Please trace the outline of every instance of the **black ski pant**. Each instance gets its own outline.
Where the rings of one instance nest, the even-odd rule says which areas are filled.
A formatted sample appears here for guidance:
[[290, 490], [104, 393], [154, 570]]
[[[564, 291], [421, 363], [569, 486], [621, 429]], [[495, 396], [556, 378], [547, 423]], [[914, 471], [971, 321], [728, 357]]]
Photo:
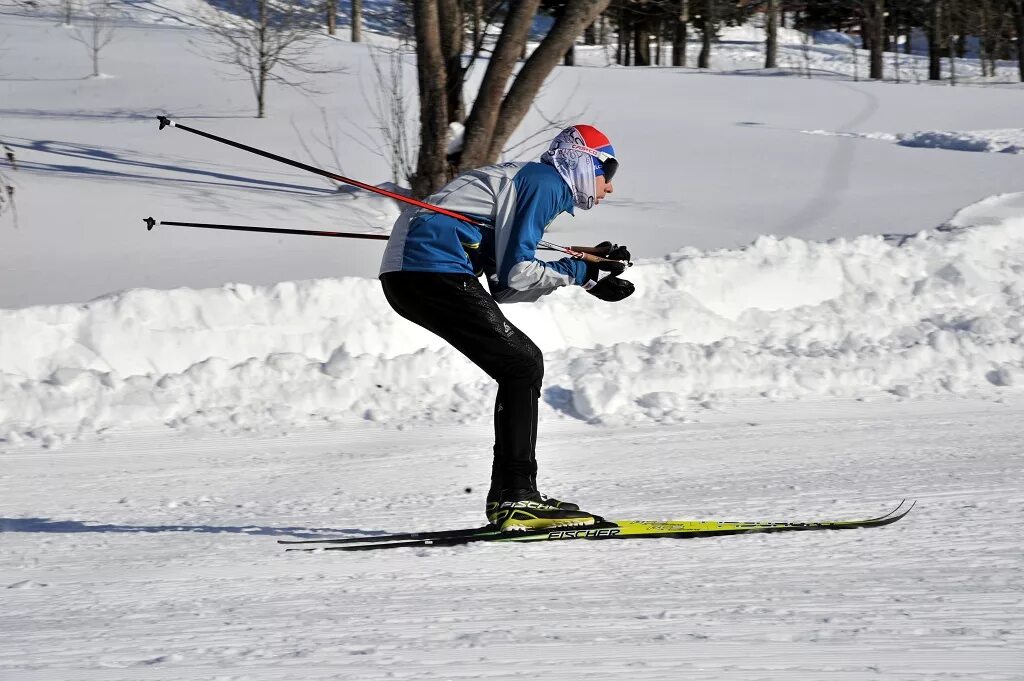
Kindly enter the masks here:
[[464, 355], [498, 383], [494, 420], [495, 438], [491, 485], [491, 493], [504, 489], [536, 489], [536, 446], [539, 399], [544, 370], [542, 353], [532, 340], [507, 320], [497, 304], [476, 278], [466, 275], [420, 272], [394, 272], [381, 275], [384, 294], [392, 307], [398, 314], [441, 337]]

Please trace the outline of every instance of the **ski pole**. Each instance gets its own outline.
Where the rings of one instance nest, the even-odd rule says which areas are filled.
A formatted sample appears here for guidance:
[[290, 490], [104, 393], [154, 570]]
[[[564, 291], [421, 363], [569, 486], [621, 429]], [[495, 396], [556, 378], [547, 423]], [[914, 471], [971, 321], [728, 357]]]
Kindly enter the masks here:
[[[298, 229], [265, 227], [172, 221], [159, 221], [152, 217], [142, 219], [147, 227], [147, 231], [151, 231], [155, 226], [174, 226], [236, 231], [244, 231], [266, 233], [334, 237], [376, 240], [388, 240], [390, 235], [344, 232], [308, 230]], [[596, 254], [593, 247], [581, 247], [573, 246], [569, 249], [582, 253]], [[538, 244], [542, 249], [554, 250], [551, 244], [542, 241]]]
[[165, 116], [158, 116], [161, 130], [169, 126], [195, 134], [246, 151], [344, 183], [422, 208], [443, 214], [480, 227], [486, 226], [481, 223], [458, 213], [390, 191], [349, 178], [262, 150], [190, 127], [179, 124]]
[[[177, 123], [168, 117], [157, 116], [160, 130], [171, 127], [186, 131], [236, 148], [347, 184], [414, 206], [448, 216], [481, 228], [490, 228], [485, 224], [456, 212], [371, 185], [294, 160]], [[594, 263], [606, 262], [606, 259], [592, 252], [590, 247], [569, 248], [548, 242], [542, 241], [538, 244], [551, 250], [562, 252], [574, 258]], [[257, 228], [249, 231], [269, 231], [273, 228]], [[301, 232], [279, 232], [281, 233], [302, 233]]]
[[203, 223], [164, 221], [158, 221], [151, 217], [142, 219], [147, 226], [147, 231], [151, 231], [155, 225], [188, 227], [236, 231], [244, 231], [270, 233], [348, 238], [380, 240], [388, 240], [388, 235], [309, 230], [230, 225]]

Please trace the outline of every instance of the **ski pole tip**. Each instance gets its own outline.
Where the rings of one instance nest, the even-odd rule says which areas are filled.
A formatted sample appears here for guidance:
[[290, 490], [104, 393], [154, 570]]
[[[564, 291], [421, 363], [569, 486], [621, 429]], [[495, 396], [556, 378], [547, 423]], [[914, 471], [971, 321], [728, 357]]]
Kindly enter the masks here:
[[151, 231], [156, 223], [155, 219], [151, 217], [142, 219], [147, 226], [147, 231]]
[[170, 120], [169, 117], [161, 115], [162, 116], [157, 116], [158, 120], [160, 124], [159, 126], [159, 130], [163, 130], [165, 127], [174, 125], [173, 121]]

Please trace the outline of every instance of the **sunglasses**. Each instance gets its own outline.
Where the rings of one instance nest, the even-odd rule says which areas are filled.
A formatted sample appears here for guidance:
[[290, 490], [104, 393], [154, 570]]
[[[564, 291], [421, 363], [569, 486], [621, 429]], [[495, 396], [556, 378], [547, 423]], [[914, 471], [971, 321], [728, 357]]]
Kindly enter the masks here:
[[583, 145], [573, 144], [561, 144], [556, 148], [570, 149], [586, 153], [594, 157], [601, 162], [603, 172], [606, 182], [612, 181], [619, 167], [619, 162], [615, 157], [609, 154]]
[[618, 160], [613, 156], [604, 152], [594, 150], [593, 155], [601, 162], [604, 175], [606, 182], [612, 182], [613, 178], [617, 171], [619, 166]]

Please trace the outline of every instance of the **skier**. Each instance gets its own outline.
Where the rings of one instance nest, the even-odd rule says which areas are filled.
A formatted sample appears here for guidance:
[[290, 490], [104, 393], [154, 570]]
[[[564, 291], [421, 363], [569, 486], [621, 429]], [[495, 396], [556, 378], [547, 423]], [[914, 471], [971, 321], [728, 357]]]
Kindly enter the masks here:
[[[543, 375], [543, 356], [538, 347], [506, 318], [496, 303], [531, 302], [561, 286], [579, 285], [603, 301], [620, 301], [634, 292], [633, 284], [620, 278], [630, 257], [628, 248], [604, 242], [596, 247], [605, 259], [595, 263], [567, 257], [550, 263], [534, 257], [548, 224], [560, 213], [592, 208], [613, 191], [612, 181], [619, 164], [607, 136], [588, 124], [565, 128], [551, 143], [539, 162], [507, 162], [461, 173], [427, 201], [485, 224], [485, 229], [445, 215], [418, 209], [405, 211], [396, 221], [382, 260], [380, 278], [387, 301], [398, 314], [443, 338], [497, 382], [494, 458], [486, 508], [487, 522], [503, 530], [594, 524], [598, 518], [575, 505], [539, 493], [536, 483], [537, 467], [535, 455], [539, 399]], [[489, 292], [479, 282], [485, 274]]]

